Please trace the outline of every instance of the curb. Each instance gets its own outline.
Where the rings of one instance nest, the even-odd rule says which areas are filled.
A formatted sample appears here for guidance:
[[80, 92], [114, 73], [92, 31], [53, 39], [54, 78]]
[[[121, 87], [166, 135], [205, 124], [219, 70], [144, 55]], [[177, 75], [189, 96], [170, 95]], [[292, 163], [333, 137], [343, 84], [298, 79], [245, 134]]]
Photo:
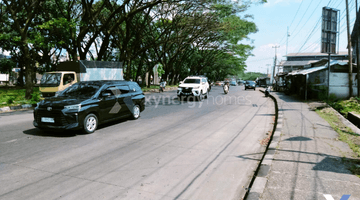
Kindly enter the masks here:
[[337, 111], [335, 109], [328, 105], [328, 106], [338, 117], [344, 125], [351, 129], [352, 131], [358, 135], [360, 135], [360, 129], [357, 127], [342, 115]]
[[[159, 93], [159, 89], [152, 89], [150, 90], [142, 93], [146, 94]], [[177, 90], [177, 87], [168, 87], [170, 88], [165, 88], [165, 91], [164, 92]]]
[[[277, 101], [275, 97], [270, 94], [269, 93], [269, 97], [274, 101], [275, 107], [275, 120], [271, 137], [263, 156], [260, 161], [260, 164], [256, 170], [250, 182], [249, 188], [243, 199], [250, 200], [258, 200], [263, 193], [266, 186], [268, 180], [267, 178], [268, 174], [271, 169], [272, 162], [274, 155], [276, 151], [276, 148], [280, 140], [281, 132], [283, 121], [283, 115], [279, 113]], [[259, 91], [264, 93], [263, 89]]]
[[29, 110], [33, 108], [34, 107], [30, 104], [23, 104], [25, 105], [13, 106], [8, 106], [0, 108], [0, 113], [7, 112], [9, 112], [19, 110]]

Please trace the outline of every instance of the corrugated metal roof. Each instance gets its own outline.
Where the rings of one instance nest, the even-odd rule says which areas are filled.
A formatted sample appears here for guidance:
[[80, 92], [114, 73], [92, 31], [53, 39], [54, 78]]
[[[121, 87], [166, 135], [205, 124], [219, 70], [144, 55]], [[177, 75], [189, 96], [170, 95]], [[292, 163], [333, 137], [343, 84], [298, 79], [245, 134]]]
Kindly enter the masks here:
[[[289, 75], [304, 75], [318, 71], [329, 68], [327, 63], [326, 64], [321, 66], [309, 68], [307, 69], [294, 71], [287, 74]], [[346, 62], [335, 60], [331, 60], [330, 63], [331, 66], [336, 65], [340, 65], [345, 66], [343, 65], [348, 65], [348, 62]]]
[[317, 60], [310, 60], [306, 61], [285, 61], [279, 62], [281, 63], [277, 66], [303, 66], [319, 61]]
[[[328, 56], [328, 54], [326, 53], [290, 53], [284, 56], [285, 57], [297, 57], [312, 56]], [[344, 52], [339, 52], [339, 54], [333, 54], [330, 56], [344, 56], [348, 55], [348, 52], [346, 51], [342, 51]]]
[[303, 70], [294, 71], [287, 74], [290, 75], [304, 75], [315, 72], [321, 70], [325, 69], [328, 67], [326, 66], [322, 66], [318, 67], [315, 67]]

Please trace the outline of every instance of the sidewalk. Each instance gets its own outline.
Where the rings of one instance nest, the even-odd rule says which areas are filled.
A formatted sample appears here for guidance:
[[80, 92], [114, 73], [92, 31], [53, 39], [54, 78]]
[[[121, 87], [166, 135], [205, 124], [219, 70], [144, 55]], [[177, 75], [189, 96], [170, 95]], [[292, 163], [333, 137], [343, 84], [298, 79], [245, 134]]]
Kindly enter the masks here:
[[[355, 159], [349, 156], [352, 152], [346, 143], [337, 140], [339, 134], [333, 130], [328, 123], [315, 112], [310, 109], [308, 104], [301, 101], [293, 97], [279, 93], [273, 92], [272, 95], [277, 99], [279, 108], [279, 117], [277, 129], [279, 133], [279, 137], [274, 136], [274, 139], [270, 146], [268, 153], [272, 154], [268, 172], [263, 177], [262, 182], [266, 182], [265, 188], [260, 190], [251, 188], [250, 193], [247, 199], [258, 199], [271, 200], [306, 200], [311, 199], [328, 200], [332, 199], [337, 200], [342, 199], [342, 195], [350, 195], [349, 200], [360, 199], [360, 178], [352, 174], [348, 169], [349, 166], [344, 161], [343, 157]], [[332, 195], [324, 197], [324, 195]]]

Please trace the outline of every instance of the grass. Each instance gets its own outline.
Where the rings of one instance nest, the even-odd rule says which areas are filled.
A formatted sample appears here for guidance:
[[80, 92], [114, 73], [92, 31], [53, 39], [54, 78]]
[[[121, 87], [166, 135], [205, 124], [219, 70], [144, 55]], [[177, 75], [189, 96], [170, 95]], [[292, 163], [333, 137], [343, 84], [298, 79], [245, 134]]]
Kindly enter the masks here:
[[353, 156], [357, 159], [346, 159], [350, 164], [350, 171], [354, 174], [360, 178], [360, 159], [359, 161], [360, 155], [360, 136], [352, 132], [352, 130], [344, 125], [334, 112], [330, 109], [328, 108], [324, 108], [320, 110], [316, 110], [317, 113], [330, 124], [330, 125], [339, 135], [339, 140], [344, 142], [348, 144], [350, 148], [354, 153], [355, 155]]
[[346, 118], [349, 112], [354, 112], [358, 114], [360, 114], [360, 98], [356, 97], [353, 97], [348, 100], [332, 101], [328, 102], [328, 104], [334, 108], [336, 110], [342, 114], [343, 114]]
[[38, 87], [34, 87], [34, 91], [30, 100], [25, 99], [25, 89], [21, 87], [0, 87], [0, 107], [13, 106], [17, 106], [25, 104], [35, 104], [40, 101], [40, 93]]

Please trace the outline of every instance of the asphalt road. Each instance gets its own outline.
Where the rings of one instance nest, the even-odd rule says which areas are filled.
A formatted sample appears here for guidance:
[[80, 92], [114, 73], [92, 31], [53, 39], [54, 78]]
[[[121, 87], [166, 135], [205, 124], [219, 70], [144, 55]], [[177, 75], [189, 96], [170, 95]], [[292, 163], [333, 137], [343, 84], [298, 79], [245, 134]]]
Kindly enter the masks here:
[[0, 114], [0, 199], [130, 199], [177, 199], [212, 200], [239, 199], [243, 196], [265, 148], [259, 143], [271, 129], [275, 112], [273, 102], [258, 91], [243, 90], [243, 86], [231, 87], [229, 94], [224, 95], [221, 87], [216, 86], [211, 89], [209, 98], [202, 102], [177, 100], [175, 91], [146, 95], [146, 107], [139, 120], [124, 120], [102, 125], [94, 134], [82, 134], [76, 131], [70, 131], [63, 133], [45, 133], [32, 126], [32, 111], [5, 113]]

